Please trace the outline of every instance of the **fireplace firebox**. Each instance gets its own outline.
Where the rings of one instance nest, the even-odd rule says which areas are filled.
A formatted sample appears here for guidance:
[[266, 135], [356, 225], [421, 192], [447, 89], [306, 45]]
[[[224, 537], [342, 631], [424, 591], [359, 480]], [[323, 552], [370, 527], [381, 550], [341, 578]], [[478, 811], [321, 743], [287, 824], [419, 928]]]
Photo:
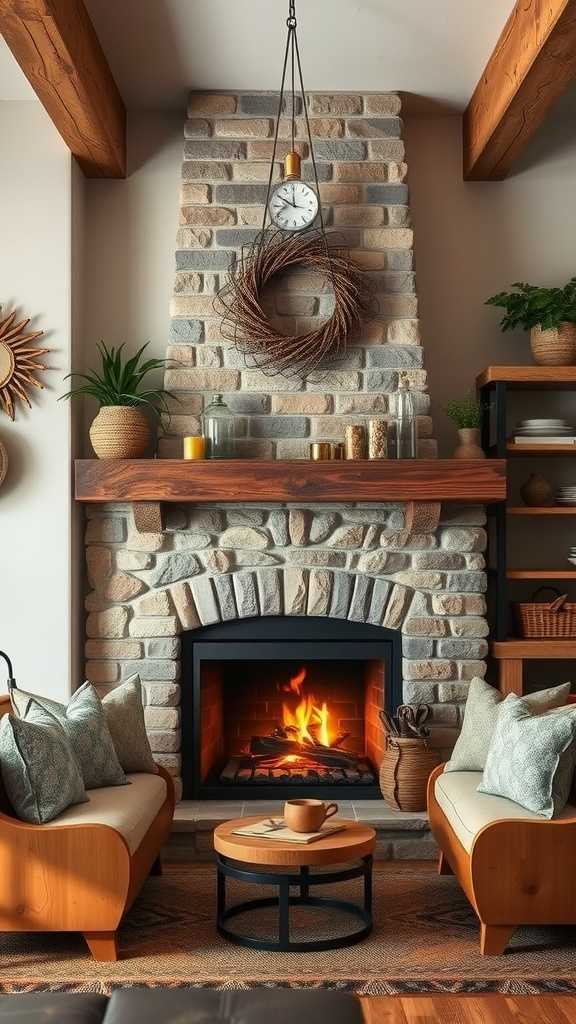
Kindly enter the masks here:
[[206, 627], [184, 634], [182, 693], [183, 765], [184, 798], [202, 799], [241, 799], [284, 798], [311, 791], [320, 796], [367, 798], [378, 797], [377, 769], [383, 754], [384, 734], [379, 714], [383, 708], [394, 711], [401, 701], [401, 656], [399, 635], [395, 631], [356, 622], [315, 618], [271, 617], [249, 619]]

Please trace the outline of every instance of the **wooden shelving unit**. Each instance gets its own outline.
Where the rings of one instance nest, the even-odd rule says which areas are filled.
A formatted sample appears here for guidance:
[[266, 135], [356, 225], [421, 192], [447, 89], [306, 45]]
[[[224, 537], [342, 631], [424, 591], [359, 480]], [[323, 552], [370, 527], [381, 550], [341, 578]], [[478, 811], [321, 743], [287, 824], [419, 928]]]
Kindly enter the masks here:
[[[543, 569], [509, 568], [507, 557], [507, 530], [519, 516], [536, 518], [541, 533], [545, 522], [558, 523], [557, 517], [576, 516], [576, 507], [558, 506], [533, 507], [493, 505], [489, 510], [490, 545], [489, 590], [494, 641], [491, 647], [492, 656], [498, 661], [500, 686], [503, 691], [521, 694], [523, 690], [523, 668], [525, 660], [556, 660], [576, 657], [576, 640], [528, 640], [510, 637], [510, 612], [508, 585], [515, 582], [552, 583], [556, 581], [576, 582], [576, 569], [549, 568]], [[576, 456], [576, 446], [524, 444], [518, 445], [508, 439], [507, 412], [510, 391], [572, 391], [576, 389], [576, 367], [506, 366], [489, 366], [477, 377], [477, 385], [484, 407], [482, 430], [482, 444], [489, 458], [556, 457]]]

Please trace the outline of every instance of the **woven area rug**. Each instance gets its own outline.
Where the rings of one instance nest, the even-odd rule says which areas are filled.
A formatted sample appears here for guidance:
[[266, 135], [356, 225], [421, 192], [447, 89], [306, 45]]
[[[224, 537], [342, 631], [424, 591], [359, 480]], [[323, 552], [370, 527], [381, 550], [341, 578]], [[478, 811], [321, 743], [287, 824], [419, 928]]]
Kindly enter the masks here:
[[[477, 921], [454, 878], [437, 876], [431, 863], [394, 863], [377, 865], [374, 882], [375, 926], [372, 935], [359, 945], [337, 951], [290, 954], [252, 951], [221, 940], [215, 930], [215, 876], [211, 865], [167, 865], [163, 878], [150, 878], [120, 931], [121, 961], [111, 964], [96, 963], [90, 958], [81, 937], [73, 935], [13, 935], [0, 937], [0, 992], [57, 990], [109, 992], [118, 987], [133, 986], [203, 987], [241, 989], [262, 986], [338, 988], [366, 995], [438, 992], [501, 992], [505, 993], [576, 992], [576, 928], [524, 929], [516, 933], [508, 953], [502, 957], [480, 957]], [[347, 923], [333, 917], [328, 928], [316, 909], [294, 911], [294, 934], [330, 935], [330, 929]], [[330, 887], [334, 895], [358, 898], [360, 883], [355, 881]], [[260, 910], [253, 931], [273, 934], [274, 916]], [[239, 885], [232, 894], [244, 899], [257, 894]], [[248, 929], [248, 920], [236, 917], [234, 926]]]

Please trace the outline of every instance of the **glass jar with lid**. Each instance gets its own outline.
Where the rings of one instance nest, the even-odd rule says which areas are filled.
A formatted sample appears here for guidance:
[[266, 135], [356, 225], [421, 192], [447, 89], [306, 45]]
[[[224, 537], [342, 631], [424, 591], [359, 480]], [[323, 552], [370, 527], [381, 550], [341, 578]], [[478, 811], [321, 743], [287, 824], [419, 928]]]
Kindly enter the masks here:
[[221, 394], [216, 394], [201, 416], [202, 426], [202, 432], [205, 439], [206, 449], [206, 459], [230, 459], [235, 457], [235, 416], [224, 401]]

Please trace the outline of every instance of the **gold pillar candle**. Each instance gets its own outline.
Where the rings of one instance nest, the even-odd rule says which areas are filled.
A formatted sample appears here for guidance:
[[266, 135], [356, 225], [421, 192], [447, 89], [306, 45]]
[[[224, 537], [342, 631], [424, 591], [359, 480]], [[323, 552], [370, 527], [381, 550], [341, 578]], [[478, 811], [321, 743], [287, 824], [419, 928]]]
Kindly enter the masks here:
[[185, 436], [183, 439], [183, 456], [185, 460], [203, 460], [205, 457], [205, 438], [202, 436]]
[[369, 459], [383, 459], [387, 458], [387, 421], [380, 417], [370, 419], [368, 426], [368, 455]]
[[331, 451], [331, 458], [334, 460], [343, 460], [345, 457], [345, 447], [344, 443], [333, 443], [330, 445]]
[[366, 456], [366, 430], [364, 425], [360, 424], [351, 424], [346, 426], [345, 435], [345, 456], [347, 460], [353, 460], [364, 459]]
[[327, 442], [315, 442], [310, 445], [310, 459], [316, 461], [331, 460], [331, 445]]

